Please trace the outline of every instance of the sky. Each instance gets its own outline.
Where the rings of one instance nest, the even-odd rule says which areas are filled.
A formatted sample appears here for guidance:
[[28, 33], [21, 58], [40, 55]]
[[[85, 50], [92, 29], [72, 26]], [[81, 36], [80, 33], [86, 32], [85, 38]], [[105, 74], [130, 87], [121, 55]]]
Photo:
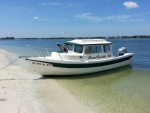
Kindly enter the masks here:
[[145, 35], [150, 35], [150, 0], [92, 0], [0, 0], [0, 37], [30, 38], [40, 38], [63, 37], [85, 37], [106, 36], [122, 36]]

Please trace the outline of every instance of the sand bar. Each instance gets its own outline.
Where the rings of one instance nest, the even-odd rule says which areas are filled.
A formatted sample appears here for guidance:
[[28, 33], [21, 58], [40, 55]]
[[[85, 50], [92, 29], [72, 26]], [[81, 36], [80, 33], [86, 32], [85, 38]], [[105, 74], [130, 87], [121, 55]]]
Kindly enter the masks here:
[[32, 68], [22, 59], [18, 59], [17, 61], [5, 68], [2, 67], [4, 67], [19, 57], [12, 55], [12, 54], [2, 50], [0, 50], [0, 113], [93, 113], [93, 111], [87, 106], [75, 99], [73, 95], [62, 86], [53, 79], [50, 78], [46, 79], [32, 70]]

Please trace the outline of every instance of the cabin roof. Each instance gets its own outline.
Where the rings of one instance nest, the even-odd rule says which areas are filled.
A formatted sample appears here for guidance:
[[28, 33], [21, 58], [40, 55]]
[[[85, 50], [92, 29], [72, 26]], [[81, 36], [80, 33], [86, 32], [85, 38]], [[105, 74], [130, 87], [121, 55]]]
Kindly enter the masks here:
[[67, 41], [67, 44], [73, 44], [86, 45], [91, 45], [104, 44], [111, 44], [111, 42], [109, 42], [103, 39], [74, 39], [76, 40]]

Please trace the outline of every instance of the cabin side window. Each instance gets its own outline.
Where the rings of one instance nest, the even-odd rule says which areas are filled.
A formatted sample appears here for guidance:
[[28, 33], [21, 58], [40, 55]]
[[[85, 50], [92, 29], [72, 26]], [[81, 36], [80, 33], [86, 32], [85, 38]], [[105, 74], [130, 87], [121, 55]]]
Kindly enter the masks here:
[[99, 45], [89, 45], [85, 46], [85, 54], [98, 53], [103, 52], [101, 50], [101, 46]]
[[105, 53], [112, 51], [110, 49], [110, 45], [103, 45], [104, 52], [107, 52]]
[[75, 45], [74, 52], [78, 53], [82, 53], [83, 51], [83, 45]]

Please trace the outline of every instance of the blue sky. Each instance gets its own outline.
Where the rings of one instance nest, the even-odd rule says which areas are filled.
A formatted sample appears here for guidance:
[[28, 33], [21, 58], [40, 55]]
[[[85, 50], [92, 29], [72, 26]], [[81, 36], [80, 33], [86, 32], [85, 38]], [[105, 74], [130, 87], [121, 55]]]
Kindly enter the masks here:
[[42, 37], [46, 38], [49, 37], [73, 37], [86, 36], [84, 37], [91, 36], [118, 36], [129, 35], [127, 36], [136, 35], [150, 35], [150, 0], [134, 0], [130, 1], [126, 0], [0, 0], [0, 37], [4, 37], [11, 36], [18, 38], [33, 37], [41, 38]]

